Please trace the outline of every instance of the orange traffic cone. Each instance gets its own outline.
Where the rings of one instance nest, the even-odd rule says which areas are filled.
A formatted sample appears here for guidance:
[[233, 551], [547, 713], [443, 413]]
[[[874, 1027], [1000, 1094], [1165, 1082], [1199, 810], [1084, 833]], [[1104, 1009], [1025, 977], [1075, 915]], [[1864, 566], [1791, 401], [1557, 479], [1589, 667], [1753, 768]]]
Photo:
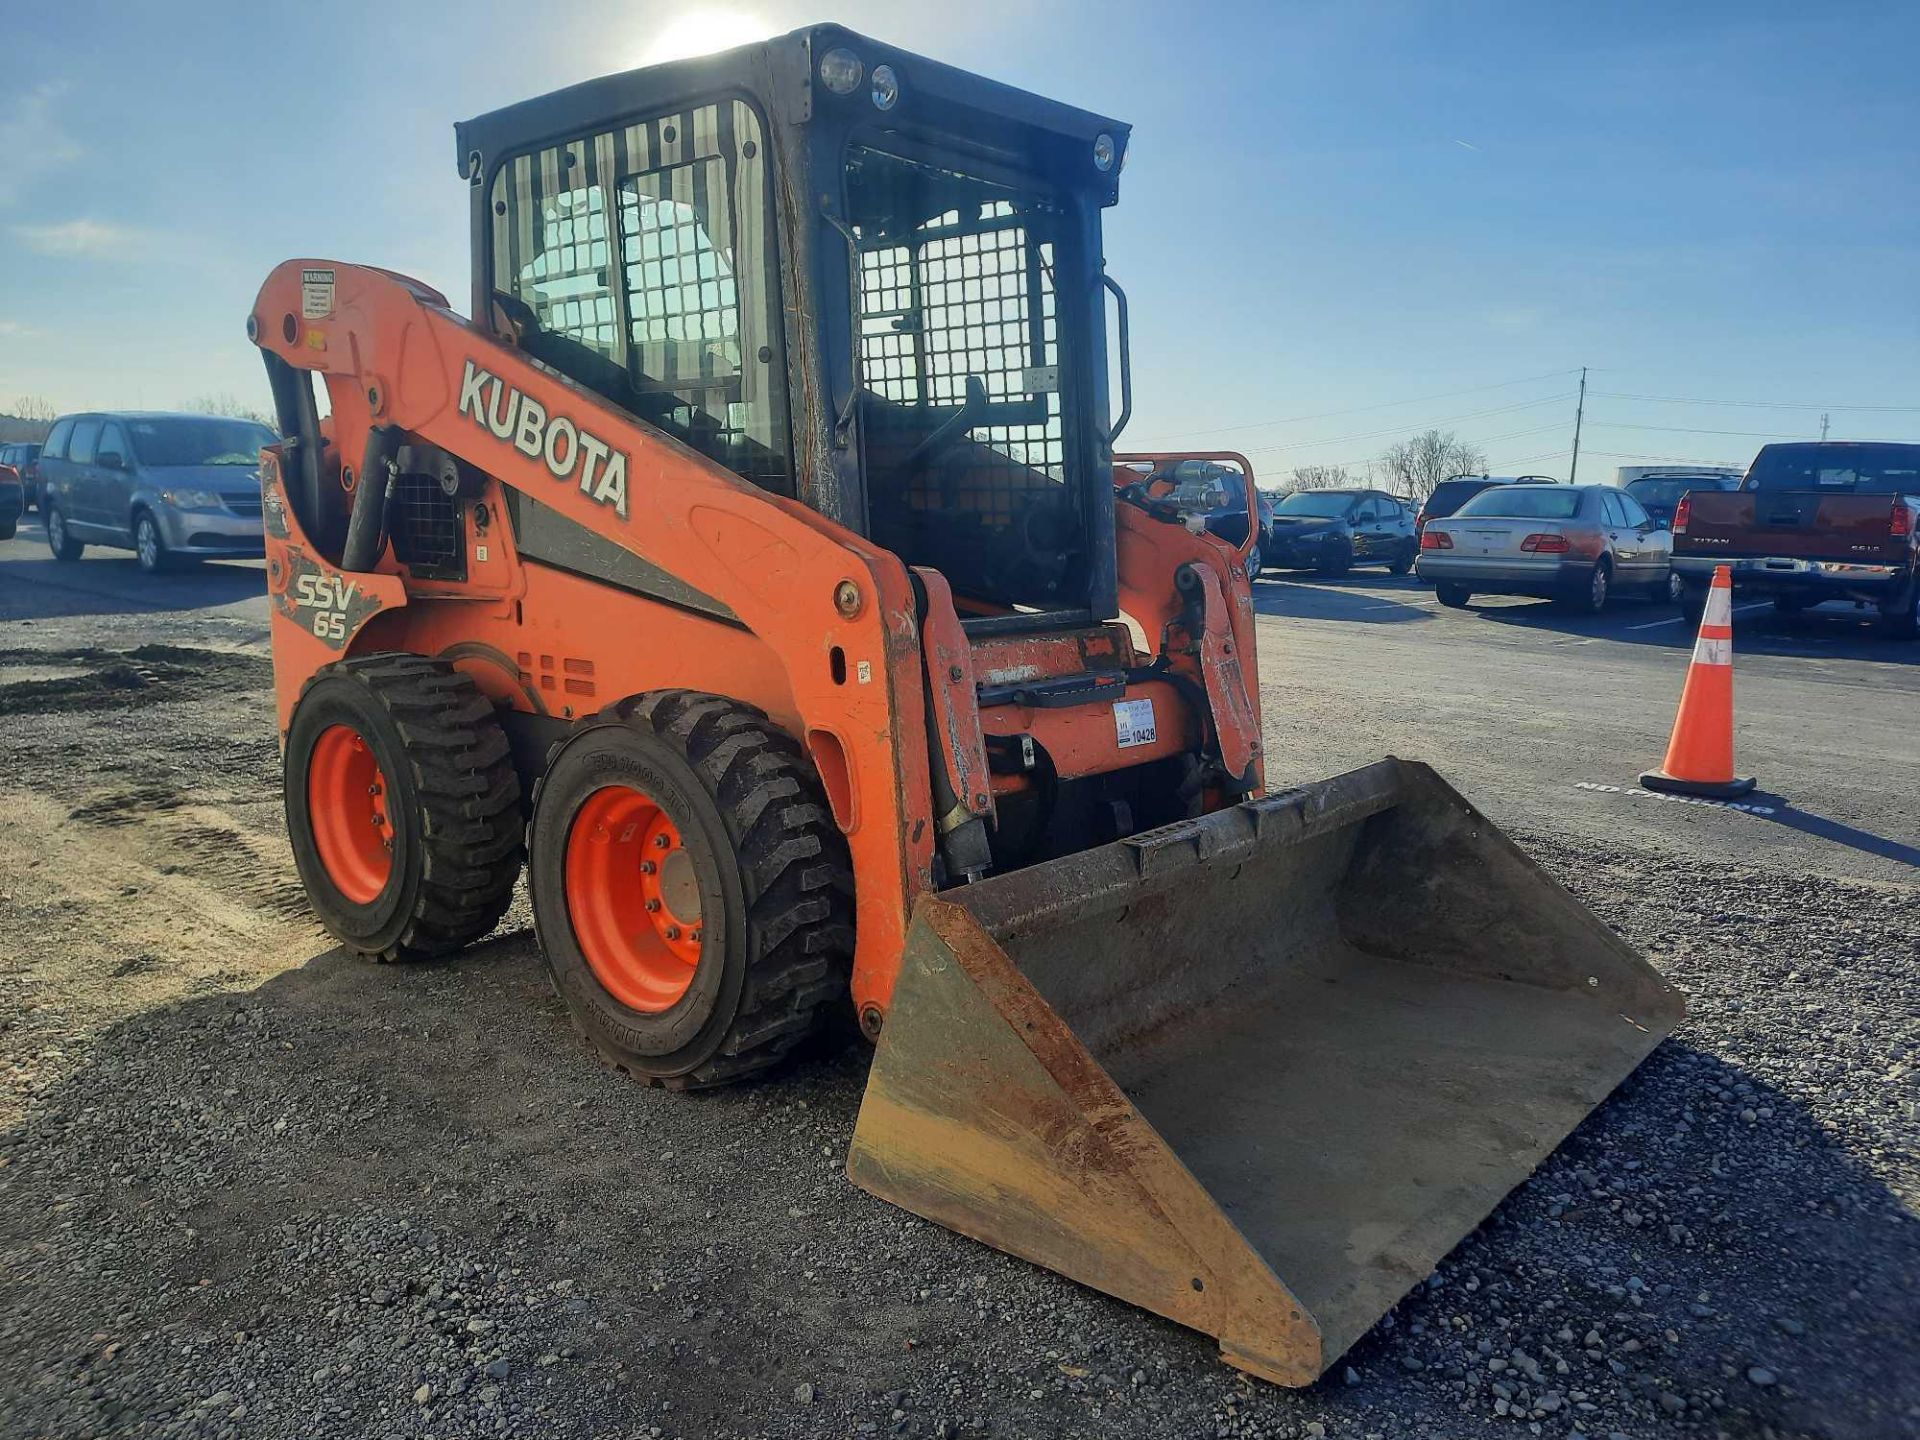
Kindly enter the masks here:
[[1755, 779], [1733, 774], [1732, 584], [1730, 566], [1717, 566], [1708, 595], [1670, 742], [1662, 768], [1641, 774], [1640, 785], [1657, 791], [1718, 798], [1733, 798], [1754, 790]]

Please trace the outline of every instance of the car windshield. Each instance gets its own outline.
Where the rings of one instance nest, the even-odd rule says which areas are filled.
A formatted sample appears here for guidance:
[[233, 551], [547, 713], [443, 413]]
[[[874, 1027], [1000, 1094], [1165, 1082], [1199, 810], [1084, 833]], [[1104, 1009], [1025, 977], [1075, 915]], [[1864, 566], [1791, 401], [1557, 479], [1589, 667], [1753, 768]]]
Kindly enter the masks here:
[[1579, 508], [1582, 493], [1568, 487], [1494, 486], [1473, 497], [1455, 513], [1460, 518], [1485, 517], [1565, 520], [1574, 518]]
[[1878, 445], [1853, 443], [1830, 445], [1808, 444], [1763, 447], [1744, 481], [1745, 489], [1920, 494], [1920, 445], [1903, 444]]
[[171, 417], [131, 420], [125, 423], [138, 459], [146, 466], [158, 468], [193, 466], [257, 466], [262, 447], [276, 443], [278, 437], [269, 428], [252, 421], [212, 417]]
[[1647, 479], [1633, 482], [1627, 488], [1627, 493], [1649, 510], [1673, 511], [1682, 496], [1693, 489], [1718, 489], [1722, 487], [1717, 479], [1709, 477]]
[[1279, 515], [1324, 518], [1337, 518], [1344, 516], [1353, 503], [1354, 497], [1350, 494], [1338, 492], [1295, 492], [1285, 497], [1275, 508]]
[[1465, 499], [1487, 488], [1489, 482], [1473, 480], [1469, 481], [1446, 481], [1437, 486], [1427, 500], [1424, 507], [1430, 517], [1442, 517], [1453, 514]]

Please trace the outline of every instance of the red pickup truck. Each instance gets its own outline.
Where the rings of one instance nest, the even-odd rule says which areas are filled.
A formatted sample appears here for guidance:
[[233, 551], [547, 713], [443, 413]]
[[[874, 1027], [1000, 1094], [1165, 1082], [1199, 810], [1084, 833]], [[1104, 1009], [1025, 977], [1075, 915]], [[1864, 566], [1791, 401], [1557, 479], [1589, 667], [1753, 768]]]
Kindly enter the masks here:
[[1824, 600], [1844, 599], [1877, 607], [1885, 630], [1903, 639], [1920, 637], [1920, 444], [1877, 442], [1811, 442], [1767, 445], [1759, 453], [1737, 491], [1691, 491], [1678, 503], [1673, 520], [1672, 570], [1681, 578], [1681, 604], [1689, 617], [1698, 620], [1715, 566], [1731, 566], [1736, 597], [1769, 598], [1781, 612], [1793, 613]]

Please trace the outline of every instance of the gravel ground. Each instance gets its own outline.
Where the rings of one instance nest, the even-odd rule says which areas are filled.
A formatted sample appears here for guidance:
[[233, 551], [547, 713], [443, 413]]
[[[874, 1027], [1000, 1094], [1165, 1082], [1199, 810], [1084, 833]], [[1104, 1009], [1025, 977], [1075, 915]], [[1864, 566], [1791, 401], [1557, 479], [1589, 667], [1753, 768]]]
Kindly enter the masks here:
[[739, 1090], [689, 1097], [642, 1089], [602, 1073], [578, 1044], [537, 963], [522, 899], [493, 939], [448, 964], [380, 968], [332, 952], [306, 917], [278, 827], [278, 769], [264, 659], [174, 625], [166, 649], [88, 647], [0, 654], [0, 996], [0, 1433], [9, 1436], [1355, 1436], [1900, 1436], [1920, 1433], [1920, 1110], [1920, 888], [1718, 866], [1541, 834], [1514, 837], [1690, 993], [1691, 1018], [1527, 1183], [1312, 1391], [1282, 1392], [1222, 1367], [1209, 1341], [880, 1204], [841, 1175], [866, 1061], [851, 1051]]

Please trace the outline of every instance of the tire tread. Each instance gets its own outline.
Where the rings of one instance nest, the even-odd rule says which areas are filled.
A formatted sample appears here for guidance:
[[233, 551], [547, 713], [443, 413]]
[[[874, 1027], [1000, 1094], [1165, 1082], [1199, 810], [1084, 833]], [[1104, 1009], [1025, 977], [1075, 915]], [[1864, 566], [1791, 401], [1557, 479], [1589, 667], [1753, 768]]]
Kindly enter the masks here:
[[752, 705], [701, 692], [668, 689], [633, 697], [602, 710], [600, 720], [640, 729], [676, 749], [713, 798], [734, 848], [744, 891], [748, 951], [745, 982], [731, 1025], [710, 1057], [683, 1075], [659, 1076], [642, 1073], [629, 1058], [587, 1036], [605, 1063], [644, 1083], [676, 1089], [704, 1089], [744, 1080], [776, 1066], [803, 1040], [830, 1027], [836, 1009], [847, 1004], [853, 953], [853, 874], [844, 839], [831, 817], [817, 774], [797, 743]]
[[373, 957], [391, 963], [445, 956], [487, 935], [506, 913], [522, 864], [525, 834], [520, 811], [521, 785], [493, 707], [472, 679], [442, 660], [401, 651], [345, 659], [315, 675], [344, 672], [359, 681], [385, 710], [403, 739], [420, 809], [422, 857], [421, 884], [408, 922], [395, 941]]

